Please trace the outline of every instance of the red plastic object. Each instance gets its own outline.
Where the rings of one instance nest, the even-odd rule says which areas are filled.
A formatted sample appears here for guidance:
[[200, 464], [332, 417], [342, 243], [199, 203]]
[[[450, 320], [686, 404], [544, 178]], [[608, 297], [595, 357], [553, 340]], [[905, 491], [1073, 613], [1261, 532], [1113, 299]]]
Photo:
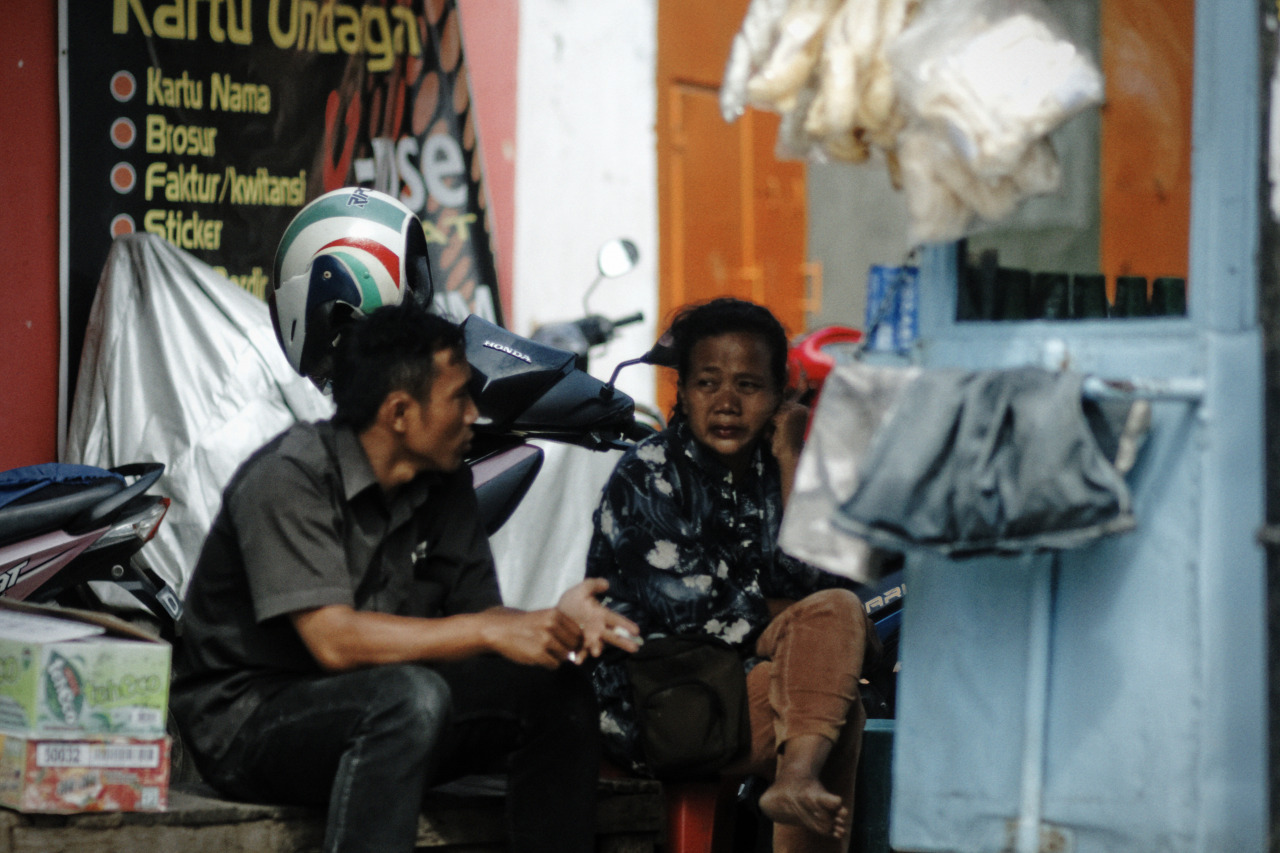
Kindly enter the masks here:
[[796, 340], [790, 348], [788, 354], [788, 380], [790, 386], [802, 392], [819, 390], [834, 365], [834, 358], [823, 350], [826, 346], [837, 343], [856, 343], [862, 340], [862, 331], [846, 326], [828, 326], [813, 331]]
[[[667, 835], [665, 853], [733, 853], [733, 809], [742, 779], [735, 777], [726, 777], [720, 780], [676, 781], [662, 781], [667, 819]], [[601, 778], [631, 778], [630, 773], [605, 760], [601, 767]]]
[[677, 782], [663, 782], [667, 811], [668, 834], [667, 853], [727, 853], [732, 850], [732, 808], [740, 780], [727, 778], [723, 780]]

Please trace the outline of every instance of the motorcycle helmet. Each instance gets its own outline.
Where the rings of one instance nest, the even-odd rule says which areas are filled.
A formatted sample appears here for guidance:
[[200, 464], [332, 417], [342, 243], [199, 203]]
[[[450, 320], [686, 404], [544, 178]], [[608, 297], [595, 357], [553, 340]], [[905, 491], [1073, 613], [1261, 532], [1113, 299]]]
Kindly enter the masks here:
[[268, 303], [275, 334], [292, 367], [323, 387], [330, 376], [334, 347], [346, 324], [382, 306], [395, 305], [410, 297], [429, 307], [434, 293], [421, 220], [406, 206], [386, 193], [360, 187], [347, 187], [321, 195], [302, 208], [287, 227], [277, 249]]

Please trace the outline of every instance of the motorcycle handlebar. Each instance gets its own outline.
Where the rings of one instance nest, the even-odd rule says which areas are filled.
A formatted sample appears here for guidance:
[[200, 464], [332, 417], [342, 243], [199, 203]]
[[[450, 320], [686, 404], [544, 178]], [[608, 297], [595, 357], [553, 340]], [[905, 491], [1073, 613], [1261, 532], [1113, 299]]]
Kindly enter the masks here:
[[619, 327], [642, 322], [644, 318], [643, 312], [637, 312], [615, 320], [610, 319], [602, 315], [591, 315], [577, 320], [572, 323], [581, 333], [588, 347], [604, 344], [610, 341]]

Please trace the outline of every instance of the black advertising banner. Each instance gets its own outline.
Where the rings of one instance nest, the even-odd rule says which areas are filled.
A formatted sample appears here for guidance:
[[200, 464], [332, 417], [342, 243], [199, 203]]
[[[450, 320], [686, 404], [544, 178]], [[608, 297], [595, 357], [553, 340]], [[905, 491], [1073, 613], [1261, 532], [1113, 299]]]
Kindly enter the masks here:
[[456, 7], [453, 0], [82, 0], [63, 0], [64, 158], [69, 375], [74, 378], [92, 297], [114, 236], [139, 230], [157, 234], [220, 270], [242, 287], [265, 298], [278, 239], [299, 208], [325, 191], [355, 184], [395, 195], [423, 219], [436, 285], [461, 297], [471, 310], [501, 322], [481, 167]]

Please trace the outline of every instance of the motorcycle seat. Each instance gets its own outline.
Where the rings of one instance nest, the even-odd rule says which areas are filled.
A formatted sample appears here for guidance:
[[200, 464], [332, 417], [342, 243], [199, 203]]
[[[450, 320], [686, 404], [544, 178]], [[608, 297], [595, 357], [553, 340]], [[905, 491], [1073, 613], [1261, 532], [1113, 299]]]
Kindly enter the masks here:
[[61, 466], [31, 466], [25, 469], [16, 469], [0, 474], [0, 493], [9, 492], [9, 500], [0, 504], [0, 545], [60, 529], [97, 504], [117, 494], [127, 486], [124, 477], [100, 468], [100, 477], [82, 471], [74, 477], [60, 477], [48, 474], [48, 469]]

